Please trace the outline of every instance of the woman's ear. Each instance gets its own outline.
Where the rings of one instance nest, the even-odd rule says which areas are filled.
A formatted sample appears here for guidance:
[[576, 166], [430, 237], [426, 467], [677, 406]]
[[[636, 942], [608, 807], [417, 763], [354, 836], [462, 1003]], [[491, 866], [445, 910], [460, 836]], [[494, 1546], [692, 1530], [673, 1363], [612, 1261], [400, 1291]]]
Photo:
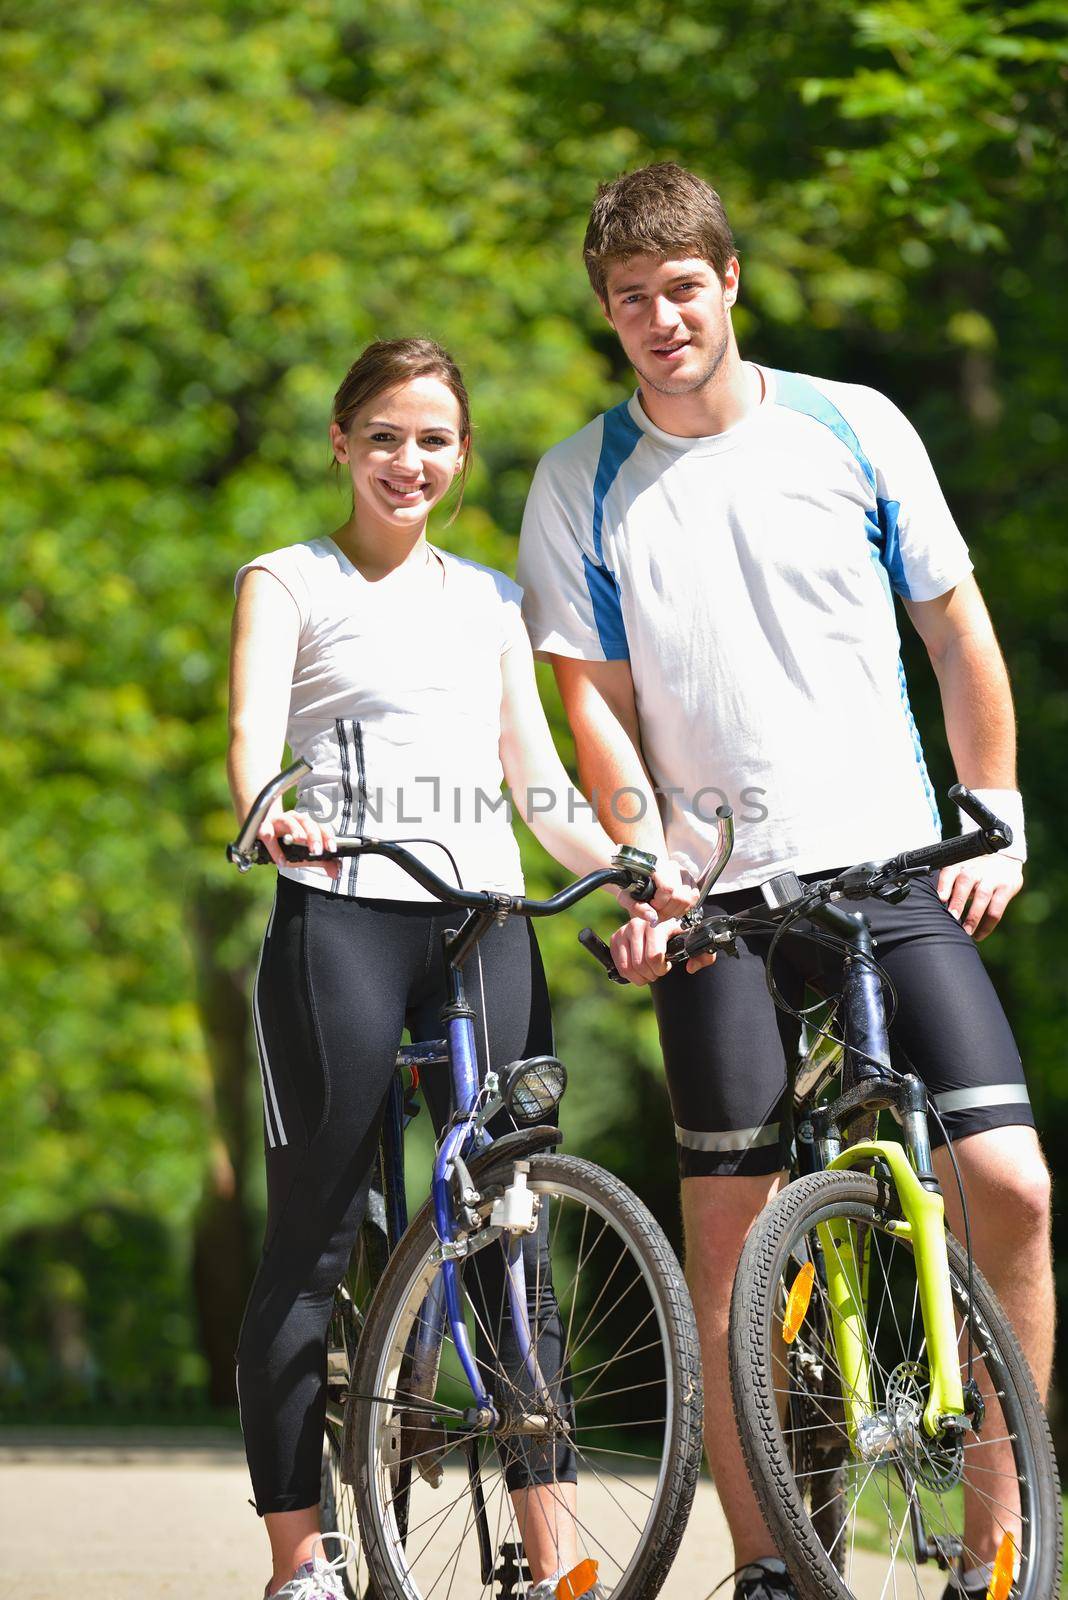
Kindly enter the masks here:
[[348, 462], [348, 437], [337, 423], [331, 423], [329, 433], [335, 459], [339, 462]]

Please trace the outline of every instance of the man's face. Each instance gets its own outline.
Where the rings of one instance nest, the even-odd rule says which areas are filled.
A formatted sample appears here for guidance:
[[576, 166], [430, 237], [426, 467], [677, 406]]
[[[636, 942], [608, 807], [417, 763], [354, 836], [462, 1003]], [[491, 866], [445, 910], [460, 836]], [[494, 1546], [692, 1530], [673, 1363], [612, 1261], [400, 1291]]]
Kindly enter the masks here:
[[732, 257], [722, 283], [711, 263], [699, 258], [662, 259], [648, 255], [635, 255], [612, 265], [607, 273], [605, 313], [620, 339], [624, 351], [643, 383], [664, 395], [683, 395], [699, 391], [715, 377], [730, 345], [730, 309], [737, 296], [738, 262]]

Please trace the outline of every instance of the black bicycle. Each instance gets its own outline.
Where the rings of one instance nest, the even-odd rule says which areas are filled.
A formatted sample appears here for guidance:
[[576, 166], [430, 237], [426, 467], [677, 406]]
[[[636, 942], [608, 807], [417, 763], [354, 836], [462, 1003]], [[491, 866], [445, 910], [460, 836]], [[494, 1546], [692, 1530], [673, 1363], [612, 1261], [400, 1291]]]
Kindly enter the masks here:
[[[493, 923], [512, 915], [551, 916], [608, 884], [651, 897], [654, 858], [623, 848], [610, 869], [586, 875], [546, 901], [458, 889], [441, 880], [398, 842], [339, 836], [336, 856], [384, 854], [440, 902], [468, 912], [459, 928], [443, 938], [449, 989], [441, 1039], [401, 1046], [388, 1103], [367, 1216], [333, 1309], [327, 1356], [328, 1397], [321, 1508], [324, 1527], [362, 1536], [342, 1577], [351, 1600], [426, 1600], [455, 1593], [515, 1600], [531, 1581], [524, 1542], [549, 1540], [573, 1600], [596, 1589], [616, 1600], [650, 1600], [659, 1591], [682, 1537], [700, 1468], [702, 1411], [699, 1353], [692, 1308], [679, 1265], [658, 1223], [620, 1179], [587, 1161], [555, 1153], [563, 1138], [554, 1116], [567, 1082], [562, 1062], [547, 1056], [500, 1065], [479, 1081], [466, 964]], [[445, 1065], [453, 1086], [453, 1111], [439, 1139], [426, 1202], [409, 1221], [403, 1170], [403, 1138], [421, 1071]], [[228, 854], [241, 869], [269, 860], [255, 836], [274, 799], [307, 769], [301, 760], [264, 787]], [[506, 1107], [514, 1130], [494, 1138], [488, 1125]], [[288, 859], [307, 860], [305, 848], [286, 842]], [[536, 1234], [545, 1248], [524, 1252], [524, 1239]]]

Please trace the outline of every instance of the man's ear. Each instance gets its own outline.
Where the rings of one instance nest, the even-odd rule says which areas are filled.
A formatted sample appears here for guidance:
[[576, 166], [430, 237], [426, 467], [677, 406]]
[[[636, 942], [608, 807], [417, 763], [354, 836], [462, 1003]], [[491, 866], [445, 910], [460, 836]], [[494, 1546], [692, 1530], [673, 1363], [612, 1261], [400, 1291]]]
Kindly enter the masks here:
[[729, 309], [737, 302], [740, 283], [740, 264], [737, 258], [732, 256], [726, 265], [723, 279], [724, 297], [724, 303]]

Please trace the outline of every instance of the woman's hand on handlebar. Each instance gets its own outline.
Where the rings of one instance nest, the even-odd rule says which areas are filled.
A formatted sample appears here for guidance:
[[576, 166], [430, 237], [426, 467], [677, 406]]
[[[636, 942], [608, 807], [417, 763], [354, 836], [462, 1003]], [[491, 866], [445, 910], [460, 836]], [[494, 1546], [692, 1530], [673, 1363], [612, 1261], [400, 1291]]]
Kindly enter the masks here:
[[654, 895], [650, 901], [638, 902], [626, 891], [621, 889], [612, 891], [624, 911], [633, 919], [638, 919], [651, 925], [666, 917], [677, 917], [690, 908], [696, 899], [696, 890], [685, 882], [681, 869], [674, 861], [666, 860], [653, 872]]
[[[336, 847], [332, 827], [320, 823], [308, 813], [272, 808], [262, 824], [257, 836], [277, 865], [282, 866], [287, 862], [280, 841], [289, 834], [294, 843], [305, 845], [312, 857], [332, 853]], [[338, 878], [341, 868], [341, 861], [313, 861], [301, 862], [301, 870], [310, 869], [323, 872], [330, 879]]]
[[[668, 858], [664, 858], [652, 876], [657, 890], [649, 904], [659, 919], [675, 918], [690, 910], [697, 898], [697, 890], [678, 863]], [[626, 895], [621, 903], [626, 906]]]

